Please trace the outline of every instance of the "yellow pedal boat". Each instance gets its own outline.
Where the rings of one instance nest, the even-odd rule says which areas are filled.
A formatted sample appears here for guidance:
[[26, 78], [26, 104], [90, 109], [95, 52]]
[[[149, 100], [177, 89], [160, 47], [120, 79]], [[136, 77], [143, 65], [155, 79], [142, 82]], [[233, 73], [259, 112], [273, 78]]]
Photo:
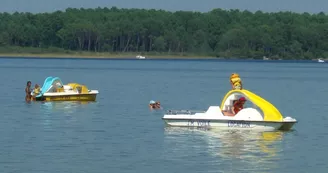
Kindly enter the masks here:
[[95, 101], [96, 99], [97, 94], [99, 93], [98, 90], [88, 90], [87, 86], [76, 83], [69, 83], [65, 85], [64, 85], [59, 77], [47, 77], [45, 80], [43, 85], [41, 89], [40, 88], [40, 93], [34, 93], [34, 91], [30, 94], [35, 95], [35, 100], [37, 101]]

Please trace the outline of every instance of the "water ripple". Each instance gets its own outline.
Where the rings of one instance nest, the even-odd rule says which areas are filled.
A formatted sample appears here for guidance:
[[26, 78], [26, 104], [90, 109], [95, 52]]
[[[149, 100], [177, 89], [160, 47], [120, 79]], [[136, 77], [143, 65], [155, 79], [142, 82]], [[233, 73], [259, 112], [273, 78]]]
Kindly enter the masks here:
[[[0, 74], [4, 84], [2, 88], [4, 92], [0, 100], [2, 107], [2, 119], [0, 123], [0, 164], [2, 172], [52, 173], [83, 172], [156, 172], [161, 173], [170, 172], [326, 172], [328, 168], [327, 164], [327, 117], [325, 113], [328, 108], [326, 100], [327, 86], [327, 71], [326, 64], [306, 63], [269, 63], [206, 61], [141, 61], [47, 60], [1, 59]], [[229, 131], [176, 128], [166, 128], [161, 118], [166, 109], [186, 109], [205, 110], [211, 105], [219, 105], [224, 95], [230, 87], [228, 76], [233, 72], [239, 72], [246, 88], [262, 96], [275, 105], [286, 116], [293, 116], [299, 121], [290, 132], [271, 132]], [[41, 84], [47, 76], [60, 76], [64, 82], [76, 82], [85, 84], [89, 87], [100, 91], [96, 102], [37, 102], [25, 103], [24, 98], [24, 89], [27, 80]], [[148, 110], [149, 100], [160, 100], [164, 110], [152, 111]]]

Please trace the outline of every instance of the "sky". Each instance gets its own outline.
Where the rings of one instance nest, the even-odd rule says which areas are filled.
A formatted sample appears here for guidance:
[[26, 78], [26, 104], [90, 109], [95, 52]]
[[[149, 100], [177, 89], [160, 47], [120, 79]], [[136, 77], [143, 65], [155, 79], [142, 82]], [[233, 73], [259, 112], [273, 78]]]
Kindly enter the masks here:
[[187, 11], [195, 11], [206, 12], [216, 8], [227, 9], [233, 9], [248, 10], [254, 12], [258, 10], [266, 12], [289, 11], [300, 13], [306, 12], [311, 13], [316, 13], [323, 12], [328, 14], [328, 0], [0, 0], [0, 12], [7, 12], [12, 13], [17, 11], [20, 12], [30, 12], [34, 13], [45, 12], [52, 12], [58, 10], [64, 10], [69, 7], [74, 8], [86, 8], [109, 7], [115, 6], [119, 8], [134, 8], [157, 9], [161, 9], [171, 11], [176, 11], [180, 10]]

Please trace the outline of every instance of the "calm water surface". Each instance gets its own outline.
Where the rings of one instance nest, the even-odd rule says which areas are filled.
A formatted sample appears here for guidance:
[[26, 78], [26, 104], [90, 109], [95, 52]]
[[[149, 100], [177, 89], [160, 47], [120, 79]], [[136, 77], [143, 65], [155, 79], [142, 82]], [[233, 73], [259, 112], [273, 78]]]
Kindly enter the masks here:
[[[328, 64], [324, 63], [238, 62], [210, 61], [144, 60], [78, 60], [66, 59], [62, 60], [48, 59], [0, 59], [1, 88], [3, 92], [0, 102], [2, 106], [2, 119], [0, 123], [0, 172], [49, 173], [96, 173], [119, 172], [164, 173], [187, 172], [192, 173], [211, 172], [327, 172], [328, 134], [327, 110], [328, 82]], [[294, 130], [287, 132], [273, 132], [259, 133], [243, 131], [235, 132], [212, 130], [208, 131], [165, 127], [161, 119], [166, 109], [188, 109], [203, 110], [212, 105], [220, 105], [221, 100], [230, 87], [228, 77], [233, 72], [238, 72], [243, 79], [244, 87], [258, 94], [271, 102], [286, 116], [292, 116], [300, 122], [294, 126]], [[90, 103], [70, 102], [38, 103], [24, 103], [24, 89], [27, 79], [42, 85], [46, 76], [59, 76], [64, 83], [73, 82], [85, 84], [91, 89], [98, 89], [100, 93], [97, 98], [97, 102]], [[147, 106], [150, 99], [160, 100], [165, 109], [161, 111], [150, 111]]]

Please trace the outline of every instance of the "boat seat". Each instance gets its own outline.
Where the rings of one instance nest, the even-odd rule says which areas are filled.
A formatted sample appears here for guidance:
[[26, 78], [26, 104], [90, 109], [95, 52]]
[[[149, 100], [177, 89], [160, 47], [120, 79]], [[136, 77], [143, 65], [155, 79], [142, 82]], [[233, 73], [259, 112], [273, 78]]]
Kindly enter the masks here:
[[230, 103], [229, 105], [225, 105], [224, 110], [227, 111], [231, 111], [231, 110], [233, 106], [233, 103], [237, 100], [232, 100], [231, 98]]
[[64, 88], [57, 88], [57, 92], [64, 92]]
[[64, 85], [63, 89], [64, 87], [64, 90], [72, 90], [72, 87], [68, 85]]
[[229, 96], [226, 101], [224, 105], [223, 111], [230, 111], [230, 112], [232, 111], [233, 103], [238, 100], [238, 95], [236, 94]]
[[232, 110], [232, 106], [230, 105], [225, 105], [225, 107], [224, 111], [231, 111]]

